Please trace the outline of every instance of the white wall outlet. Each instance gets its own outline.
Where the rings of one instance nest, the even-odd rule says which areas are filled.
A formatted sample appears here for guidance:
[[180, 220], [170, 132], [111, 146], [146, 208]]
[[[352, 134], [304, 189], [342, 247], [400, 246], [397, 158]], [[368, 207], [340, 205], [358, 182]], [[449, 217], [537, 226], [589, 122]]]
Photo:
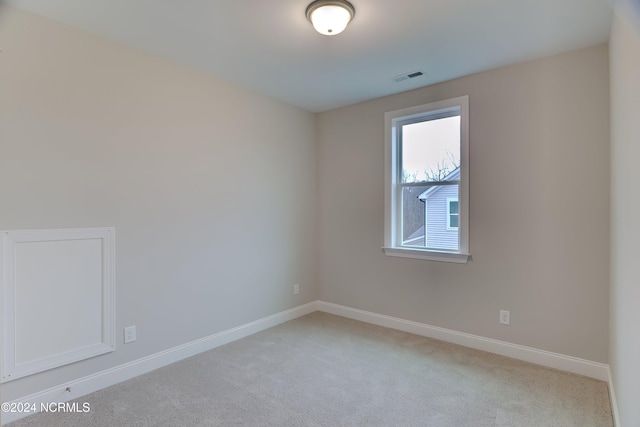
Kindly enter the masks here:
[[500, 324], [506, 325], [510, 325], [510, 311], [504, 310], [500, 310], [499, 320]]
[[134, 324], [133, 326], [129, 326], [124, 328], [124, 342], [125, 344], [133, 342], [135, 342], [137, 338], [136, 335], [136, 327]]
[[298, 284], [294, 284], [293, 289], [293, 293], [294, 295], [298, 295], [300, 291], [300, 285]]

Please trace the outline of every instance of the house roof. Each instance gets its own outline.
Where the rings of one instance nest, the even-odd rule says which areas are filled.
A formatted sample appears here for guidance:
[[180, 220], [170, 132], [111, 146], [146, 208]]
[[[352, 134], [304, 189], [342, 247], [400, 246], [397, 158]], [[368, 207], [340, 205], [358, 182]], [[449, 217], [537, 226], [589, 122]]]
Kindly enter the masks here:
[[[432, 186], [419, 195], [418, 198], [423, 201], [427, 199], [431, 195], [439, 191], [443, 186]], [[460, 175], [460, 167], [457, 167], [456, 169], [446, 176], [444, 178], [442, 181], [450, 181], [454, 180], [459, 179]]]
[[422, 226], [404, 240], [404, 244], [408, 243], [414, 240], [417, 240], [421, 238], [424, 238], [425, 232], [425, 227], [423, 224]]

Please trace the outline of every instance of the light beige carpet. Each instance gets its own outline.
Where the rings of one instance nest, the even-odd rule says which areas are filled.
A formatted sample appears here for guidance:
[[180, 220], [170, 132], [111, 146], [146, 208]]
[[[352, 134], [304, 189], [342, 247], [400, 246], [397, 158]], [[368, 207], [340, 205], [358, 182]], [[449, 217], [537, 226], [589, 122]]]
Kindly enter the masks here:
[[606, 383], [406, 333], [375, 326], [327, 314], [317, 312], [78, 399], [80, 403], [89, 402], [91, 410], [85, 414], [39, 414], [17, 421], [9, 426], [306, 426], [423, 426], [446, 427], [519, 426], [555, 426], [606, 427], [613, 426]]

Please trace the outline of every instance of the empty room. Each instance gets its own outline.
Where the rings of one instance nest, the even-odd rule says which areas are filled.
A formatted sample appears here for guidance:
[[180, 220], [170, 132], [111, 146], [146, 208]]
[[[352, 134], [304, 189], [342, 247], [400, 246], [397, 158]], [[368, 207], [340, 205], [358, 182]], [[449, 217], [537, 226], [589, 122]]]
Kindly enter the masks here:
[[640, 271], [636, 263], [640, 194], [635, 186], [640, 150], [640, 3], [636, 0], [461, 0], [243, 0], [179, 1], [75, 0], [0, 0], [0, 424], [14, 426], [275, 426], [549, 426], [640, 427]]

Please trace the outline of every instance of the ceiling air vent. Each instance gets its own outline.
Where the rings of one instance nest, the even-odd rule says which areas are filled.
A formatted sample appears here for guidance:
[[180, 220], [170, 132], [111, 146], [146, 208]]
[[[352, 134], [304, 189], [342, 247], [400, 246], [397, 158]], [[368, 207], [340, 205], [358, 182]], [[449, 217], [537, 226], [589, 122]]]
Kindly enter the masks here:
[[421, 70], [417, 70], [411, 72], [402, 74], [394, 77], [392, 78], [394, 82], [398, 83], [406, 80], [416, 78], [424, 75], [425, 73]]

